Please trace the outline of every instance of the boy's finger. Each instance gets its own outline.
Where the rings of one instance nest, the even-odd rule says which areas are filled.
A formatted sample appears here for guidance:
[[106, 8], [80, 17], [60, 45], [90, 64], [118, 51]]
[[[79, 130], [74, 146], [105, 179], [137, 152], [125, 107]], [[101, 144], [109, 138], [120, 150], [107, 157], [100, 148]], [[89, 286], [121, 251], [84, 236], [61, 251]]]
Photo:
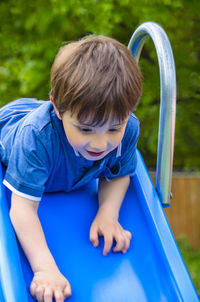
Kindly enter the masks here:
[[64, 289], [63, 293], [64, 291], [64, 297], [65, 299], [70, 297], [72, 294], [71, 287], [69, 283]]
[[131, 232], [125, 230], [125, 232], [129, 240], [131, 240], [132, 236]]
[[35, 296], [38, 302], [43, 302], [44, 300], [44, 287], [40, 286], [38, 286], [35, 291]]
[[45, 288], [44, 295], [44, 302], [52, 302], [53, 296], [53, 291], [50, 287], [46, 287], [48, 288]]
[[119, 252], [123, 250], [124, 250], [125, 246], [125, 244], [124, 240], [117, 242], [116, 246], [113, 248], [113, 252]]
[[125, 240], [125, 244], [123, 249], [122, 250], [123, 253], [126, 253], [130, 246], [130, 239], [126, 237]]
[[97, 247], [99, 245], [98, 234], [97, 228], [96, 228], [92, 226], [90, 230], [90, 237], [89, 235], [90, 239], [90, 240], [94, 247]]
[[35, 282], [32, 282], [30, 286], [30, 292], [33, 297], [35, 296], [35, 291], [37, 286]]
[[113, 239], [112, 237], [104, 236], [104, 246], [103, 255], [106, 256], [109, 252], [111, 248], [113, 243]]
[[125, 247], [125, 237], [121, 235], [117, 235], [119, 236], [115, 236], [116, 244], [117, 245], [113, 248], [113, 252], [117, 252], [122, 251]]
[[57, 302], [64, 302], [64, 299], [63, 294], [61, 290], [58, 289], [54, 291], [54, 297], [56, 301]]

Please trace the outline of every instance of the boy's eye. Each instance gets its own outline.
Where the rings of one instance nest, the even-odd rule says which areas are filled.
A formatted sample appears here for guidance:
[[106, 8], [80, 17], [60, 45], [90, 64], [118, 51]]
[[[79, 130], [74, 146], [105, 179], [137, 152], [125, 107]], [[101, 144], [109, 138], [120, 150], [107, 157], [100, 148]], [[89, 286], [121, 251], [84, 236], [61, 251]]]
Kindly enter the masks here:
[[117, 132], [121, 130], [121, 128], [111, 128], [110, 127], [109, 132]]
[[92, 129], [88, 128], [83, 128], [79, 127], [79, 130], [84, 133], [88, 133], [92, 131]]

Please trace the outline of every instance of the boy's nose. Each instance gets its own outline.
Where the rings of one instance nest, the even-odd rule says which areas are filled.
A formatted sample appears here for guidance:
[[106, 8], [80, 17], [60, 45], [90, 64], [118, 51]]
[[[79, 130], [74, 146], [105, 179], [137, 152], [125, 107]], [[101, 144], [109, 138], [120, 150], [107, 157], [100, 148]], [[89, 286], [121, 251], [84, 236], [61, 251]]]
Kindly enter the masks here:
[[106, 139], [98, 137], [98, 138], [95, 139], [90, 142], [90, 148], [91, 150], [89, 151], [100, 152], [107, 150], [107, 143]]

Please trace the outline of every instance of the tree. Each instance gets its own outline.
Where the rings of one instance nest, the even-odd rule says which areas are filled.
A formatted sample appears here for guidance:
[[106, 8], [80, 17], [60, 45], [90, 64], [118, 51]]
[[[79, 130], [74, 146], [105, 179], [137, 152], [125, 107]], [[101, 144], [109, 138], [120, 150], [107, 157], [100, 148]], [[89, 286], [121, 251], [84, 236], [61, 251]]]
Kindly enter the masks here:
[[[112, 36], [127, 45], [132, 34], [138, 25], [146, 21], [153, 21], [159, 23], [165, 30], [170, 40], [173, 49], [176, 66], [178, 95], [174, 166], [179, 169], [200, 169], [200, 138], [199, 123], [200, 119], [199, 84], [200, 36], [199, 31], [200, 15], [199, 17], [200, 2], [193, 0], [148, 0], [135, 1], [129, 0], [46, 0], [25, 1], [21, 0], [1, 0], [0, 5], [0, 12], [1, 16], [0, 23], [0, 41], [1, 45], [0, 62], [0, 78], [1, 106], [14, 99], [21, 97], [35, 97], [41, 99], [47, 99], [50, 88], [49, 77], [50, 70], [54, 57], [62, 43], [76, 39], [87, 33], [101, 34]], [[148, 41], [145, 45], [141, 58], [140, 63], [144, 78], [144, 93], [141, 103], [136, 112], [141, 121], [141, 131], [139, 143], [139, 147], [148, 166], [154, 168], [156, 161], [159, 106], [159, 75], [156, 55], [152, 42]]]

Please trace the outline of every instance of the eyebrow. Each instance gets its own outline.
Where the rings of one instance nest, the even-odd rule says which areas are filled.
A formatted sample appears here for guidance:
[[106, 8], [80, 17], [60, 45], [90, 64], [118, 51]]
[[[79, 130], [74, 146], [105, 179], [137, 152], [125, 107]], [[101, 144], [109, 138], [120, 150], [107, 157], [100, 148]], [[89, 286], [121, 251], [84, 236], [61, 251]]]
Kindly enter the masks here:
[[125, 122], [124, 120], [124, 122], [112, 125], [111, 126], [111, 127], [120, 126], [124, 124]]
[[92, 125], [83, 123], [79, 124], [81, 123], [72, 122], [73, 125], [79, 127], [86, 127], [84, 126], [88, 127], [92, 127]]
[[124, 125], [126, 122], [126, 120], [125, 120], [120, 123], [115, 124], [111, 125], [111, 127], [120, 126]]
[[[79, 124], [72, 122], [73, 125], [79, 127], [88, 127], [92, 128], [95, 127], [90, 124], [83, 123]], [[124, 122], [116, 124], [110, 125], [110, 129], [112, 127], [122, 126], [125, 122], [124, 120]]]

